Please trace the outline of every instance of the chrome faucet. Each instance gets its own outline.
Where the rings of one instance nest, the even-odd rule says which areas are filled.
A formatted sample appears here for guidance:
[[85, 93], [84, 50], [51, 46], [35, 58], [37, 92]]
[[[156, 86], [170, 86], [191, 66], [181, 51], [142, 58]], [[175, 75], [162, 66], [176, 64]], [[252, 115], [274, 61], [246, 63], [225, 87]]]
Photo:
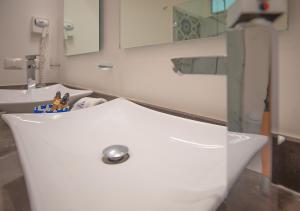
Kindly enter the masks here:
[[287, 9], [286, 1], [280, 0], [276, 0], [269, 2], [261, 1], [237, 0], [234, 5], [229, 8], [227, 15], [228, 26], [232, 29], [227, 32], [227, 71], [228, 93], [228, 131], [250, 133], [265, 135], [270, 140], [261, 153], [262, 169], [263, 176], [272, 177], [272, 135], [273, 131], [278, 131], [278, 77], [279, 73], [278, 68], [278, 34], [272, 23], [285, 13]]
[[227, 70], [228, 92], [228, 127], [229, 131], [259, 134], [263, 134], [271, 137], [271, 133], [278, 130], [278, 79], [279, 75], [278, 66], [278, 34], [273, 24], [277, 19], [287, 12], [287, 2], [283, 0], [276, 0], [268, 2], [262, 0], [256, 1], [242, 0], [238, 0], [227, 10], [227, 24], [230, 29], [227, 33]]
[[24, 58], [26, 58], [27, 76], [27, 86], [28, 90], [35, 88], [36, 88], [37, 82], [36, 76], [37, 64], [37, 56], [39, 55], [29, 55]]
[[261, 134], [261, 129], [264, 124], [270, 125], [270, 122], [266, 123], [264, 118], [263, 120], [264, 113], [270, 111], [270, 96], [272, 93], [272, 102], [276, 101], [274, 97], [277, 93], [277, 90], [273, 89], [270, 82], [275, 83], [272, 79], [273, 75], [277, 74], [272, 66], [273, 54], [273, 50], [271, 45], [272, 41], [272, 35], [270, 31], [263, 26], [253, 26], [242, 30], [234, 30], [227, 33], [227, 48], [228, 54], [227, 64], [228, 98], [228, 127], [229, 131], [246, 133]]

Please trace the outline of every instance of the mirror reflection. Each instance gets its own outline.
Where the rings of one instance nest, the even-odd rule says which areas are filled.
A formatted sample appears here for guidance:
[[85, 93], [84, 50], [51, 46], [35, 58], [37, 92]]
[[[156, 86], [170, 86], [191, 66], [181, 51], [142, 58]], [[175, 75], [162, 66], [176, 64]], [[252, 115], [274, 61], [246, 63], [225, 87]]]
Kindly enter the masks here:
[[193, 0], [180, 3], [173, 6], [173, 29], [174, 27], [173, 36], [173, 41], [189, 40], [192, 39], [203, 38], [217, 36], [224, 33], [226, 29], [226, 17], [225, 8], [229, 7], [236, 0], [225, 0], [227, 1], [219, 0]]
[[100, 10], [99, 0], [64, 0], [64, 39], [65, 55], [69, 56], [94, 52], [98, 52], [100, 48], [99, 28], [100, 20], [99, 14]]
[[[234, 4], [236, 0], [150, 0], [121, 0], [121, 48], [128, 48], [159, 44], [195, 39], [219, 36], [223, 34], [227, 29], [226, 27], [227, 9]], [[287, 28], [287, 16], [284, 16], [275, 23], [277, 29], [283, 30]]]
[[181, 58], [173, 59], [171, 60], [174, 66], [173, 68], [174, 72], [181, 74], [200, 74], [221, 75], [226, 75], [226, 61], [227, 61], [226, 57], [221, 56], [219, 57], [203, 57], [185, 58]]

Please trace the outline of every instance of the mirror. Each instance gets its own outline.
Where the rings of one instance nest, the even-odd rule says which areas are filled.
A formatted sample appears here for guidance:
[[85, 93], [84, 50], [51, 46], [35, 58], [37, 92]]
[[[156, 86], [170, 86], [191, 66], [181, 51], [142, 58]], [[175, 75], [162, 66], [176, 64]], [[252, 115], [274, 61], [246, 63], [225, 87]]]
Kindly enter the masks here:
[[69, 56], [74, 55], [96, 52], [100, 51], [100, 13], [100, 5], [99, 0], [64, 0], [64, 39], [65, 55]]
[[[237, 0], [150, 0], [121, 0], [121, 37], [120, 44], [122, 48], [128, 48], [160, 44], [176, 42], [185, 40], [196, 39], [219, 36], [223, 34], [226, 30], [226, 11]], [[276, 27], [281, 30], [287, 29], [287, 16], [284, 16], [275, 23]]]
[[185, 58], [181, 58], [173, 59], [171, 60], [174, 66], [173, 70], [177, 73], [182, 74], [200, 74], [221, 75], [226, 75], [226, 66], [227, 58], [222, 56], [218, 57], [205, 57]]

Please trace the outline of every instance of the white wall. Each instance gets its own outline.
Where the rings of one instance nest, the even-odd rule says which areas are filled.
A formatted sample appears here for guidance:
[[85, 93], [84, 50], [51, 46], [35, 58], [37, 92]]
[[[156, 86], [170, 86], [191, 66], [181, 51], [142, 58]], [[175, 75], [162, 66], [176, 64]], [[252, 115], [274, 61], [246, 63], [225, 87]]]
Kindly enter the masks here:
[[[50, 19], [50, 30], [49, 51], [48, 55], [50, 55], [54, 61], [59, 59], [58, 52], [58, 12], [58, 2], [61, 0], [28, 0], [24, 1], [16, 0], [1, 0], [0, 3], [0, 73], [0, 85], [9, 85], [26, 84], [26, 73], [25, 69], [21, 70], [3, 70], [3, 61], [4, 57], [11, 58], [17, 57], [22, 58], [29, 54], [38, 54], [39, 37], [31, 35], [31, 20], [32, 16], [38, 16], [48, 18]], [[57, 68], [53, 68], [53, 71], [49, 71], [49, 66], [46, 76], [48, 82], [57, 81]]]
[[173, 8], [170, 4], [169, 0], [122, 0], [121, 3], [120, 10], [121, 16], [120, 20], [121, 20], [120, 26], [121, 28], [120, 32], [121, 46], [124, 48], [130, 48], [140, 46], [165, 43], [170, 43], [173, 39], [173, 19], [172, 14]]
[[[68, 84], [89, 88], [105, 93], [132, 98], [144, 102], [218, 119], [226, 120], [226, 78], [221, 76], [207, 76], [203, 75], [179, 76], [173, 73], [170, 59], [176, 57], [223, 55], [226, 53], [225, 41], [220, 38], [213, 38], [189, 41], [173, 44], [145, 47], [123, 50], [119, 49], [119, 8], [120, 0], [104, 0], [104, 34], [104, 42], [103, 47], [100, 53], [65, 58], [64, 65], [64, 70], [62, 74], [62, 80]], [[300, 28], [300, 14], [298, 11], [300, 8], [300, 1], [294, 0], [290, 0], [290, 18], [289, 31], [280, 33], [280, 128], [280, 132], [284, 134], [296, 137], [300, 137], [300, 111], [299, 107], [300, 101], [300, 97], [299, 93], [300, 87], [300, 73], [299, 69], [300, 63], [300, 44], [299, 40]], [[114, 64], [115, 68], [110, 71], [103, 71], [97, 70], [96, 65], [103, 62], [110, 62]]]
[[[66, 83], [94, 89], [106, 93], [132, 98], [141, 101], [175, 109], [219, 119], [225, 119], [226, 85], [226, 78], [223, 76], [178, 76], [173, 71], [170, 59], [176, 57], [210, 55], [225, 55], [225, 41], [217, 38], [189, 41], [173, 44], [162, 45], [150, 47], [145, 47], [122, 50], [119, 47], [119, 12], [120, 0], [112, 1], [104, 0], [104, 41], [101, 53], [70, 57], [65, 57], [65, 65], [63, 73], [63, 79]], [[103, 62], [113, 63], [115, 67], [112, 71], [101, 71], [97, 69], [97, 65]]]

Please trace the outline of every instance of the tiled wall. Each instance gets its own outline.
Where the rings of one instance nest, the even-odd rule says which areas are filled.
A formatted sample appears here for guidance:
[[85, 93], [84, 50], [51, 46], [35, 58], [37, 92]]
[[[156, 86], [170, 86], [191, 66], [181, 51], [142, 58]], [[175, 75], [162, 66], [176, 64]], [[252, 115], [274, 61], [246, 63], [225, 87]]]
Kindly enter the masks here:
[[173, 12], [174, 31], [173, 40], [176, 41], [188, 40], [192, 39], [203, 38], [218, 36], [224, 33], [225, 31], [225, 13], [220, 13], [220, 14], [209, 17], [196, 17], [189, 14], [181, 11], [175, 8], [174, 7]]

